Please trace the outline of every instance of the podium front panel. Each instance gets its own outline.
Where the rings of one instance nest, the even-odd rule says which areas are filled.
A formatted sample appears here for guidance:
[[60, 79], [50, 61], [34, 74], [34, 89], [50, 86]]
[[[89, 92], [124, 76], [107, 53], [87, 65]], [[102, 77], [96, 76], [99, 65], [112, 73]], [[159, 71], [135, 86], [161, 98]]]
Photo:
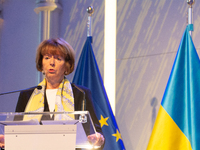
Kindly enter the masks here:
[[39, 149], [39, 147], [45, 146], [48, 147], [48, 150], [53, 149], [62, 149], [58, 146], [62, 146], [63, 148], [68, 145], [69, 150], [69, 144], [78, 148], [91, 148], [93, 147], [89, 142], [87, 138], [88, 135], [96, 133], [92, 120], [88, 111], [77, 111], [73, 112], [53, 112], [31, 113], [14, 113], [12, 112], [0, 113], [0, 134], [5, 134], [5, 146], [7, 150], [13, 149], [12, 145], [18, 144], [21, 150], [23, 145], [26, 150], [29, 145], [29, 150], [31, 147]]
[[62, 150], [74, 150], [76, 145], [76, 125], [37, 125], [39, 126], [33, 125], [26, 126], [22, 125], [20, 125], [16, 126], [12, 125], [10, 126], [5, 126], [5, 149], [8, 150], [53, 150], [57, 149]]

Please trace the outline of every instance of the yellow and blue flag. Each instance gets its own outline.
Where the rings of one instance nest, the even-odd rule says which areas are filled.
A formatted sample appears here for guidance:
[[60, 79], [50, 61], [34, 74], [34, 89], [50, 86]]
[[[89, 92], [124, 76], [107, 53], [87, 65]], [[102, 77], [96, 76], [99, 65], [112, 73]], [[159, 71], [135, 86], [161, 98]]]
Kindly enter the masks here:
[[106, 142], [105, 140], [104, 150], [125, 150], [125, 147], [123, 143], [121, 134], [114, 116], [107, 96], [99, 70], [93, 51], [92, 46], [92, 38], [93, 37], [89, 36], [86, 41], [81, 54], [73, 80], [73, 83], [87, 87], [91, 90], [94, 105], [103, 133], [105, 137]]
[[200, 150], [200, 61], [191, 37], [189, 31], [191, 26], [189, 24], [186, 28], [179, 46], [172, 70], [162, 99], [160, 108], [158, 113], [148, 145], [147, 150]]

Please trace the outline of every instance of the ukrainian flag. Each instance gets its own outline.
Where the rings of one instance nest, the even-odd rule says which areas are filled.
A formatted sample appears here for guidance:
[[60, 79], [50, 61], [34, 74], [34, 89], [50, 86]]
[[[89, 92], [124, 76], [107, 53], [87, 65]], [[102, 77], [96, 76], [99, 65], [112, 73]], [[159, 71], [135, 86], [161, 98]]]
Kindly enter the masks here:
[[172, 70], [169, 78], [163, 98], [161, 104], [154, 126], [148, 145], [147, 150], [200, 150], [200, 61], [189, 32], [191, 27], [192, 26], [188, 25], [184, 33], [181, 41], [179, 47]]

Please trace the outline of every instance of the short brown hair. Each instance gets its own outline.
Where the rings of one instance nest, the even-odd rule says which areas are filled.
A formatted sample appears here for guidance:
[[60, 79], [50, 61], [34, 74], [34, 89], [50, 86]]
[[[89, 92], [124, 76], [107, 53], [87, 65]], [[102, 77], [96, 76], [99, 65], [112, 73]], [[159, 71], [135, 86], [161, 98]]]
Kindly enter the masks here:
[[36, 67], [38, 71], [42, 72], [42, 60], [44, 55], [48, 53], [55, 55], [56, 54], [60, 54], [65, 60], [65, 62], [67, 70], [66, 76], [67, 75], [73, 72], [74, 70], [75, 57], [74, 50], [71, 45], [64, 40], [65, 39], [59, 38], [53, 38], [51, 39], [45, 40], [42, 42], [40, 44], [37, 49], [36, 58]]

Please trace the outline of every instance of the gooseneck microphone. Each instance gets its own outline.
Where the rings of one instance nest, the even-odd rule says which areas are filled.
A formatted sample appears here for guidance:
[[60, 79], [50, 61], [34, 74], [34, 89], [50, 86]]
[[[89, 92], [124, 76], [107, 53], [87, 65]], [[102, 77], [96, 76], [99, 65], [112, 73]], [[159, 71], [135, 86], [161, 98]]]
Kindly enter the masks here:
[[85, 111], [86, 109], [86, 105], [85, 92], [73, 83], [71, 85], [76, 88], [82, 93], [83, 93], [82, 107], [82, 111]]
[[18, 90], [6, 92], [4, 93], [0, 93], [0, 95], [6, 95], [7, 94], [21, 92], [26, 91], [37, 88], [39, 90], [43, 89], [42, 88], [42, 86], [33, 86], [35, 87], [30, 87], [32, 88]]

